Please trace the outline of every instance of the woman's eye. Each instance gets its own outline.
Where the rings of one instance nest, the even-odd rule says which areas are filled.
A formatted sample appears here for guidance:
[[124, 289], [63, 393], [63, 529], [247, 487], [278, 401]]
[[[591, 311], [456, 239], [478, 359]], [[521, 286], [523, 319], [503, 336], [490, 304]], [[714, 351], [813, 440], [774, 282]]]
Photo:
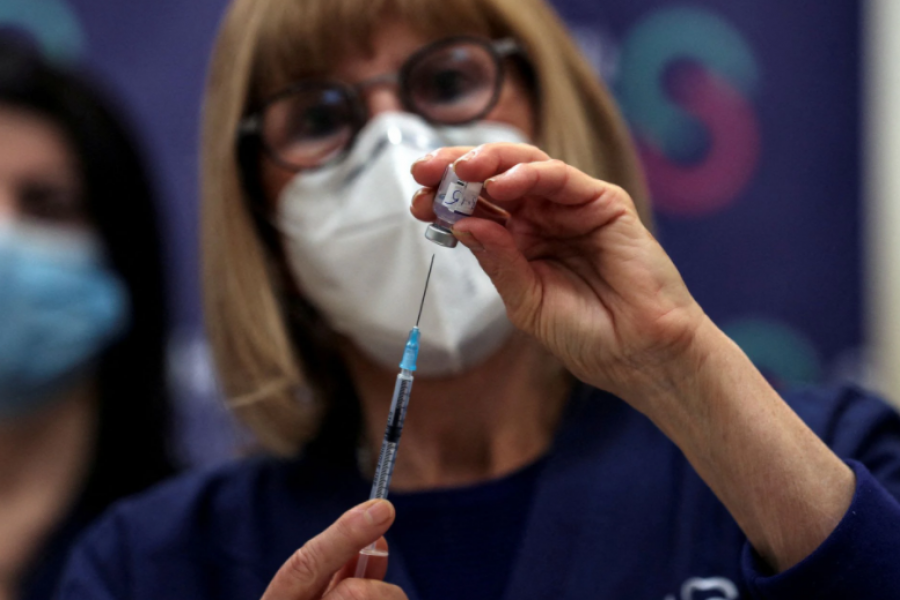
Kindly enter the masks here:
[[32, 183], [24, 185], [20, 190], [18, 196], [21, 211], [23, 215], [38, 219], [56, 222], [69, 222], [76, 221], [83, 217], [83, 211], [76, 193], [72, 190], [57, 185]]
[[468, 92], [472, 86], [472, 82], [468, 74], [460, 70], [450, 69], [446, 69], [434, 73], [432, 76], [428, 86], [428, 95], [432, 101], [444, 102], [453, 101]]
[[334, 134], [341, 126], [333, 111], [330, 107], [323, 106], [310, 108], [303, 112], [296, 129], [305, 137], [316, 138], [326, 137]]

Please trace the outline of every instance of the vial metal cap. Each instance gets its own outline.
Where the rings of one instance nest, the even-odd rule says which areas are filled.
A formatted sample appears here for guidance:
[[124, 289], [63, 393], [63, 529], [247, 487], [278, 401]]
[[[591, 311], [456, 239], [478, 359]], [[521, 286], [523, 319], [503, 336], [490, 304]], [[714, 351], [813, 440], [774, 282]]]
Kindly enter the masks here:
[[458, 240], [453, 236], [452, 232], [445, 228], [431, 223], [426, 229], [425, 234], [425, 238], [443, 247], [452, 248], [456, 247]]

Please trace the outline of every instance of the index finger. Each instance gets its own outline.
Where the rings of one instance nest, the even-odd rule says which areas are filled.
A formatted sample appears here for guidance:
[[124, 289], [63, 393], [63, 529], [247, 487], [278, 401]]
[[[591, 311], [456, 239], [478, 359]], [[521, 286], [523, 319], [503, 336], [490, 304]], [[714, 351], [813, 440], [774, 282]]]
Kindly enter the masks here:
[[387, 500], [371, 500], [346, 512], [324, 531], [307, 542], [284, 563], [275, 575], [263, 596], [263, 600], [313, 600], [320, 597], [334, 574], [358, 554], [360, 550], [379, 539], [389, 528], [394, 518], [394, 508]]
[[419, 184], [429, 187], [437, 187], [447, 165], [453, 163], [457, 174], [462, 180], [480, 182], [522, 163], [548, 160], [549, 156], [537, 147], [529, 144], [499, 142], [483, 144], [474, 148], [468, 147], [452, 147], [442, 148], [418, 160], [412, 165], [411, 173]]
[[458, 146], [456, 147], [442, 147], [420, 158], [413, 163], [411, 167], [411, 173], [416, 181], [423, 186], [436, 188], [440, 182], [444, 173], [446, 166], [462, 156], [474, 149], [470, 146]]

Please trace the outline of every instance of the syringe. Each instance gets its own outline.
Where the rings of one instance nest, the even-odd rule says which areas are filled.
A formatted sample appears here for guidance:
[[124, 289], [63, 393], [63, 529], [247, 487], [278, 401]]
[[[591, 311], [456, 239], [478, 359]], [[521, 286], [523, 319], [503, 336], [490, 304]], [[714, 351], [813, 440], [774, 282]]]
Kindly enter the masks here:
[[[430, 264], [416, 322], [409, 335], [400, 365], [400, 371], [397, 376], [387, 424], [374, 477], [369, 499], [386, 499], [394, 467], [398, 447], [403, 427], [413, 382], [413, 373], [416, 369], [416, 362], [419, 349], [419, 338], [420, 332], [418, 327], [434, 261], [434, 254]], [[369, 556], [387, 556], [388, 552], [378, 549], [375, 542], [361, 550], [354, 577], [359, 578], [364, 577]]]

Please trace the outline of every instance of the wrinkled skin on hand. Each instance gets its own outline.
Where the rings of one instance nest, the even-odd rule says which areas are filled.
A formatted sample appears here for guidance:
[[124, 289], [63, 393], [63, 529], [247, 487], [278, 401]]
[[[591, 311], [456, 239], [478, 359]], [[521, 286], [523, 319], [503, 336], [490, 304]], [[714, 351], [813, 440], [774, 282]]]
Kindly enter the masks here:
[[427, 188], [416, 194], [411, 211], [420, 220], [433, 221], [433, 194], [446, 166], [455, 161], [456, 175], [467, 181], [485, 181], [483, 197], [509, 214], [505, 226], [491, 219], [469, 218], [457, 222], [453, 233], [475, 254], [503, 297], [511, 323], [537, 338], [581, 380], [616, 394], [642, 410], [641, 399], [648, 389], [665, 384], [666, 378], [678, 377], [696, 361], [702, 361], [702, 354], [694, 350], [696, 334], [709, 321], [688, 291], [674, 264], [640, 219], [630, 196], [620, 187], [595, 179], [527, 144], [488, 144], [474, 148], [444, 148], [414, 164], [411, 171], [418, 182]]

